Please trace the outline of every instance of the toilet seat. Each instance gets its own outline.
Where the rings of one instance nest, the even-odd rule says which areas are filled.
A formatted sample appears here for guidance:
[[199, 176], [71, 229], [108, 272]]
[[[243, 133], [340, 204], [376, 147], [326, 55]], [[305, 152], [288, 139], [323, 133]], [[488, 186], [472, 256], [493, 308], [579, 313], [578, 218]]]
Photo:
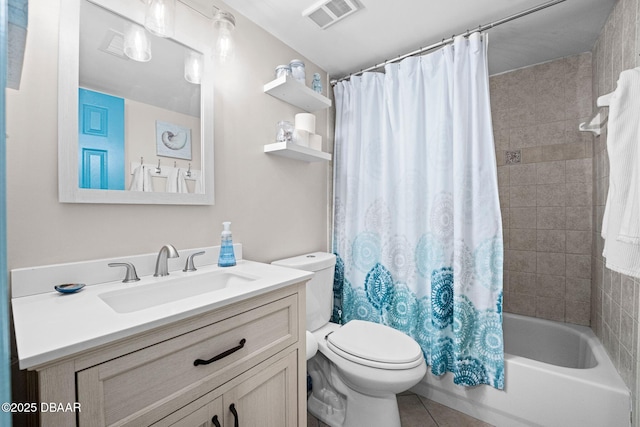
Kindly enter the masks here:
[[328, 334], [325, 338], [328, 347], [331, 351], [348, 360], [359, 364], [380, 369], [395, 370], [410, 369], [420, 365], [423, 360], [423, 354], [421, 348], [413, 339], [399, 331], [387, 326], [371, 322], [356, 320], [352, 320], [334, 332]]

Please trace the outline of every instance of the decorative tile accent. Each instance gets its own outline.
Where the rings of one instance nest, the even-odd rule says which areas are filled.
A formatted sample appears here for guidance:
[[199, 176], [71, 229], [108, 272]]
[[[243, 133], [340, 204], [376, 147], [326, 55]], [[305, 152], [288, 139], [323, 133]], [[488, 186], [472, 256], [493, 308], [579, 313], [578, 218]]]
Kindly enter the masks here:
[[509, 151], [505, 151], [505, 163], [508, 165], [513, 164], [517, 164], [521, 163], [521, 150], [507, 150]]

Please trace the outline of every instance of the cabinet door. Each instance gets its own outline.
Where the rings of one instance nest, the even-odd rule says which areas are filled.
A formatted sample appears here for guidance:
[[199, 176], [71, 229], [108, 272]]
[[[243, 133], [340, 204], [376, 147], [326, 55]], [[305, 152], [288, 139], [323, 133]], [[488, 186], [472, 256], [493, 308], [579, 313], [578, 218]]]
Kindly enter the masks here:
[[223, 411], [222, 396], [215, 399], [194, 410], [190, 404], [166, 418], [152, 425], [152, 427], [219, 427], [223, 425], [222, 415]]
[[295, 427], [297, 423], [298, 398], [297, 389], [297, 353], [293, 352], [279, 360], [224, 394], [225, 427], [251, 427], [255, 426], [266, 427]]
[[[78, 416], [82, 427], [126, 426], [135, 427], [149, 424], [173, 412], [207, 392], [216, 388], [279, 351], [296, 342], [298, 338], [297, 325], [297, 297], [289, 296], [193, 331], [87, 369], [77, 373], [78, 400], [82, 405], [83, 410]], [[210, 363], [195, 365], [197, 359], [205, 361], [226, 353], [225, 357]]]

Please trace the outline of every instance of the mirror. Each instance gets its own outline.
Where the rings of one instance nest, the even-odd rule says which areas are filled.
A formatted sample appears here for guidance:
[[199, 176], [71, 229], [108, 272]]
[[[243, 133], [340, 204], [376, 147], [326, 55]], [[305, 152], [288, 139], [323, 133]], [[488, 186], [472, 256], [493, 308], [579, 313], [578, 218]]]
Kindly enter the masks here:
[[[126, 0], [72, 0], [61, 3], [59, 62], [59, 196], [60, 202], [83, 203], [183, 204], [213, 204], [213, 94], [212, 55], [208, 43], [212, 39], [210, 21], [177, 3], [174, 39], [163, 39], [144, 31], [140, 24], [144, 21], [144, 3]], [[151, 59], [145, 62], [134, 61], [123, 53], [126, 35], [133, 29], [141, 30], [150, 42]], [[188, 193], [175, 193], [176, 185], [167, 186], [167, 176], [174, 178], [179, 168]], [[202, 68], [200, 74], [193, 67], [194, 63]]]

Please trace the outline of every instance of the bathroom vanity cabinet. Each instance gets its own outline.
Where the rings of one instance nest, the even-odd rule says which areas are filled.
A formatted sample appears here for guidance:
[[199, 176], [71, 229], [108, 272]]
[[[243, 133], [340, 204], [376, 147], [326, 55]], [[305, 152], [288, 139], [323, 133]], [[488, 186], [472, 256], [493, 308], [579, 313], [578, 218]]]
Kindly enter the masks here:
[[37, 368], [40, 402], [68, 403], [79, 402], [80, 412], [41, 412], [40, 417], [41, 426], [227, 426], [267, 426], [278, 427], [306, 425], [306, 363], [304, 341], [305, 297], [304, 281], [261, 295], [237, 302], [209, 312], [175, 322], [55, 361]]

